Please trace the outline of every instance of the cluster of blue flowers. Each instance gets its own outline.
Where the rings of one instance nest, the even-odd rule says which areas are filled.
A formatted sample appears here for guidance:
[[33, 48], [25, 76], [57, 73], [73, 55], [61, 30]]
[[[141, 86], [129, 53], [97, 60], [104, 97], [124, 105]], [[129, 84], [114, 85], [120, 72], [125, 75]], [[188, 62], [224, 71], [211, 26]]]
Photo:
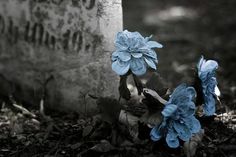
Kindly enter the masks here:
[[146, 73], [147, 67], [151, 67], [152, 69], [156, 69], [156, 65], [158, 62], [156, 52], [152, 49], [155, 48], [162, 48], [161, 44], [154, 41], [149, 41], [151, 37], [152, 36], [144, 38], [140, 33], [136, 32], [130, 32], [126, 30], [122, 32], [120, 32], [117, 34], [115, 42], [116, 50], [112, 55], [112, 69], [119, 75], [125, 75], [130, 69], [134, 75], [142, 75]]
[[195, 113], [195, 105], [193, 101], [193, 100], [196, 96], [196, 93], [193, 87], [189, 87], [185, 84], [180, 84], [174, 91], [171, 96], [169, 100], [165, 105], [165, 107], [162, 112], [161, 112], [164, 118], [161, 124], [153, 128], [150, 134], [153, 141], [157, 141], [161, 139], [164, 136], [169, 147], [173, 148], [177, 148], [179, 145], [179, 139], [183, 140], [184, 141], [188, 141], [192, 136], [192, 134], [197, 133], [200, 131], [201, 127], [200, 122], [196, 119], [194, 115]]
[[215, 72], [218, 67], [218, 63], [216, 61], [212, 60], [205, 61], [204, 56], [203, 58], [202, 56], [197, 65], [198, 75], [199, 79], [200, 77], [202, 89], [204, 101], [203, 108], [204, 115], [209, 116], [213, 115], [215, 112], [215, 97], [220, 95], [219, 89], [218, 89], [217, 85], [217, 81], [215, 76]]
[[[181, 84], [175, 89], [170, 97], [161, 113], [163, 117], [161, 124], [156, 126], [151, 130], [150, 134], [152, 141], [157, 141], [164, 137], [169, 147], [173, 148], [177, 148], [180, 144], [179, 140], [188, 141], [192, 136], [194, 134], [199, 132], [201, 128], [200, 122], [195, 117], [195, 105], [194, 100], [196, 96], [196, 92], [194, 88], [190, 87], [185, 84]], [[154, 41], [149, 41], [152, 36], [144, 38], [137, 32], [130, 32], [126, 30], [117, 34], [115, 42], [116, 50], [112, 55], [112, 68], [117, 74], [122, 76], [126, 74], [130, 71], [135, 75], [142, 75], [146, 73], [148, 67], [156, 70], [156, 65], [158, 62], [156, 52], [152, 49], [156, 48], [160, 48], [164, 47], [159, 43]], [[215, 71], [218, 67], [218, 63], [212, 59], [207, 61], [202, 57], [197, 65], [198, 76], [201, 81], [203, 97], [204, 97], [204, 102], [203, 106], [204, 114], [208, 116], [215, 114], [215, 96], [218, 96], [219, 92], [215, 75]]]

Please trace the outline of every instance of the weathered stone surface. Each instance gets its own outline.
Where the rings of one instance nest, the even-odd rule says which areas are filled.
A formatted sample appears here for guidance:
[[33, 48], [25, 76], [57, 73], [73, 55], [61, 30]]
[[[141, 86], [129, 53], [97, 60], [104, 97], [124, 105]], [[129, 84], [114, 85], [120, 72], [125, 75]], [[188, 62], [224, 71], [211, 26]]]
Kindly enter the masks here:
[[[37, 105], [45, 92], [45, 97], [46, 103], [57, 107], [61, 106], [81, 112], [85, 111], [84, 96], [87, 93], [98, 95], [109, 95], [117, 93], [117, 83], [118, 79], [113, 71], [112, 73], [110, 59], [111, 53], [114, 48], [113, 41], [117, 32], [122, 30], [122, 15], [121, 0], [0, 0], [0, 90], [1, 94], [7, 95], [11, 94], [21, 100]], [[89, 109], [96, 106], [85, 106]]]

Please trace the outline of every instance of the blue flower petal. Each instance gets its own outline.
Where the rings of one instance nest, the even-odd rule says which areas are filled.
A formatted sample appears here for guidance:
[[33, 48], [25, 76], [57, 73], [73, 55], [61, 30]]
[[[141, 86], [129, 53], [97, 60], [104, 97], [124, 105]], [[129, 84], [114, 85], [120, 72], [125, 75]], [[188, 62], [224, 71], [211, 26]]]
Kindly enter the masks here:
[[180, 85], [175, 89], [171, 95], [169, 102], [170, 101], [177, 101], [175, 100], [182, 96], [185, 96], [183, 92], [184, 92], [184, 91], [187, 87], [187, 85], [186, 84], [182, 84]]
[[142, 53], [136, 52], [132, 52], [131, 55], [135, 58], [140, 58], [144, 55]]
[[141, 58], [139, 59], [133, 58], [130, 63], [130, 68], [131, 70], [134, 74], [140, 76], [138, 75], [142, 75], [146, 73], [146, 69], [147, 71], [146, 65], [143, 59]]
[[178, 122], [174, 122], [173, 125], [174, 128], [177, 133], [179, 138], [184, 141], [190, 140], [188, 139], [191, 137], [191, 133], [189, 128], [188, 128], [186, 124]]
[[172, 148], [177, 148], [179, 145], [179, 141], [177, 137], [177, 135], [172, 129], [170, 130], [169, 130], [166, 136], [166, 141], [169, 147]]
[[163, 121], [160, 126], [163, 130], [167, 130], [167, 132], [161, 132], [160, 137], [161, 135], [166, 137], [166, 141], [169, 147], [174, 148], [178, 147], [179, 146], [179, 142], [178, 138], [184, 141], [188, 141], [191, 137], [193, 133], [195, 133], [199, 132], [200, 128], [201, 128], [200, 123], [194, 116], [195, 110], [195, 105], [193, 101], [194, 96], [195, 97], [196, 93], [193, 87], [189, 87], [185, 84], [181, 84], [176, 88], [172, 94], [170, 99], [169, 100], [166, 104], [162, 112], [161, 112], [163, 116]]
[[147, 45], [146, 44], [143, 39], [144, 38], [136, 38], [133, 44], [135, 45], [131, 45], [133, 48], [134, 49], [138, 51], [138, 50], [143, 49], [148, 49]]
[[126, 37], [121, 33], [123, 32], [118, 32], [120, 33], [117, 33], [115, 44], [117, 50], [120, 51], [126, 51], [128, 48], [129, 47], [127, 42], [126, 39], [127, 41]]
[[213, 94], [214, 96], [215, 92], [215, 88], [217, 84], [217, 82], [215, 77], [211, 77], [208, 81], [206, 85], [206, 88], [205, 88], [208, 93], [209, 91], [209, 94]]
[[206, 61], [202, 55], [198, 62], [197, 67], [198, 71], [200, 71], [202, 66]]
[[[154, 69], [156, 69], [156, 65], [154, 64], [158, 62], [157, 57], [157, 55], [153, 48], [160, 48], [163, 46], [159, 43], [154, 41], [149, 41], [151, 37], [144, 38], [140, 33], [136, 32], [130, 32], [126, 30], [122, 32], [117, 33], [115, 42], [116, 50], [112, 55], [112, 62], [116, 62], [113, 64], [113, 69], [118, 73], [120, 74], [125, 72], [126, 70], [127, 72], [127, 65], [123, 66], [124, 65], [118, 65], [121, 64], [120, 61], [126, 62], [130, 61], [130, 70], [136, 75], [141, 75], [145, 73], [147, 69], [147, 65]], [[122, 68], [121, 70], [115, 69], [119, 67], [123, 67]], [[136, 59], [141, 59], [137, 62]]]
[[128, 38], [142, 38], [144, 40], [143, 36], [138, 32], [130, 32], [126, 30], [123, 31], [123, 32], [126, 36]]
[[152, 38], [152, 35], [148, 36], [150, 37], [145, 37], [144, 41], [147, 42]]
[[197, 65], [198, 73], [199, 78], [203, 81], [206, 80], [209, 75], [209, 74], [214, 76], [214, 73], [215, 71], [218, 67], [218, 63], [216, 61], [212, 60], [207, 60], [207, 61], [202, 57], [204, 56], [202, 56]]
[[150, 48], [162, 48], [164, 46], [160, 44], [160, 43], [153, 41], [148, 41], [147, 44]]
[[167, 104], [163, 110], [162, 112], [161, 112], [164, 117], [169, 117], [177, 110], [177, 106], [173, 104]]
[[150, 133], [151, 138], [153, 141], [157, 141], [161, 139], [162, 135], [159, 127], [157, 126], [153, 128]]
[[209, 116], [213, 115], [215, 112], [215, 89], [217, 85], [217, 82], [215, 77], [210, 76], [210, 78], [208, 78], [204, 81], [202, 83], [203, 92], [204, 102], [203, 109], [204, 115]]
[[210, 60], [206, 61], [203, 65], [202, 63], [201, 70], [201, 71], [206, 72], [212, 71], [217, 69], [218, 67], [218, 63], [216, 61], [212, 60]]
[[189, 102], [181, 103], [178, 105], [178, 110], [179, 114], [183, 117], [188, 117], [194, 115], [195, 111], [195, 106], [194, 102], [190, 101]]
[[193, 97], [195, 97], [196, 92], [195, 92], [194, 88], [190, 87], [186, 87], [188, 86], [186, 84], [182, 84], [178, 86], [171, 95], [171, 97], [169, 101], [174, 104], [178, 105], [178, 106], [182, 104], [187, 104], [192, 101]]
[[194, 127], [190, 128], [192, 133], [198, 133], [200, 131], [201, 127], [201, 125], [199, 121], [194, 117], [192, 118], [194, 118], [193, 121], [193, 126]]
[[121, 51], [116, 51], [112, 53], [113, 58], [114, 57], [118, 57], [119, 56], [119, 52]]
[[205, 102], [203, 106], [204, 115], [209, 116], [214, 115], [215, 111], [215, 97], [214, 99], [213, 95], [208, 95], [210, 96], [205, 96], [204, 99]]
[[198, 133], [200, 131], [201, 127], [199, 120], [197, 119], [193, 116], [189, 117], [184, 119], [183, 120], [188, 127], [190, 129], [191, 133]]
[[126, 62], [130, 60], [131, 58], [131, 54], [129, 53], [120, 51], [119, 53], [118, 51], [118, 56], [120, 60]]
[[154, 59], [157, 59], [157, 55], [155, 51], [153, 50], [143, 50], [143, 54]]
[[127, 73], [130, 67], [130, 63], [128, 62], [124, 62], [118, 59], [112, 63], [112, 67], [113, 71], [114, 71], [119, 75], [123, 75]]
[[151, 66], [151, 68], [156, 70], [156, 65], [153, 60], [154, 59], [152, 59], [148, 57], [144, 57], [145, 61], [150, 68]]
[[118, 58], [118, 56], [113, 56], [112, 54], [111, 60], [112, 58], [112, 62], [116, 61]]
[[188, 94], [189, 94], [190, 99], [192, 99], [196, 97], [196, 92], [194, 88], [192, 87], [187, 87], [187, 89], [186, 89]]

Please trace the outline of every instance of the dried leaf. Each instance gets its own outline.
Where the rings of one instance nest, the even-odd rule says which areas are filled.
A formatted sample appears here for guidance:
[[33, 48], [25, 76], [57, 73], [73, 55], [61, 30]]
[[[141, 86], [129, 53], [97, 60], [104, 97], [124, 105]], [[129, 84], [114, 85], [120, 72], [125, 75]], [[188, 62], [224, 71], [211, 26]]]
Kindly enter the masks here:
[[102, 141], [98, 144], [97, 144], [91, 148], [89, 149], [97, 152], [102, 152], [103, 153], [108, 152], [115, 149], [115, 147], [111, 145], [109, 141], [105, 140], [100, 140]]
[[80, 143], [76, 143], [70, 146], [70, 148], [74, 150], [77, 149], [82, 146], [82, 143], [78, 142]]
[[90, 125], [86, 126], [83, 130], [83, 132], [82, 136], [85, 137], [89, 135], [93, 129], [94, 128]]
[[163, 118], [161, 112], [163, 109], [164, 105], [167, 101], [160, 97], [158, 93], [155, 91], [150, 89], [144, 88], [143, 93], [145, 97], [146, 98], [141, 101], [147, 106], [148, 111], [144, 113], [140, 119], [140, 121], [151, 127], [153, 127], [160, 124]]

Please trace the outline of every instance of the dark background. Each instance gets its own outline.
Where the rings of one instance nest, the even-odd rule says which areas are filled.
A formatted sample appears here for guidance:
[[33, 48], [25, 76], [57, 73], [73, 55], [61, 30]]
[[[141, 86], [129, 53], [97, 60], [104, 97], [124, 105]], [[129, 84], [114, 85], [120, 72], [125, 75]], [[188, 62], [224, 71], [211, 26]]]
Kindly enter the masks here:
[[164, 48], [157, 50], [159, 58], [158, 71], [162, 77], [166, 79], [171, 86], [175, 86], [184, 81], [188, 81], [191, 69], [194, 68], [201, 55], [204, 55], [206, 59], [213, 59], [217, 60], [220, 66], [218, 70], [218, 80], [220, 88], [227, 89], [235, 92], [236, 78], [235, 70], [236, 66], [236, 42], [235, 38], [236, 32], [236, 0], [123, 0], [124, 28], [130, 31], [139, 31], [144, 37], [153, 34], [153, 39], [163, 44]]

